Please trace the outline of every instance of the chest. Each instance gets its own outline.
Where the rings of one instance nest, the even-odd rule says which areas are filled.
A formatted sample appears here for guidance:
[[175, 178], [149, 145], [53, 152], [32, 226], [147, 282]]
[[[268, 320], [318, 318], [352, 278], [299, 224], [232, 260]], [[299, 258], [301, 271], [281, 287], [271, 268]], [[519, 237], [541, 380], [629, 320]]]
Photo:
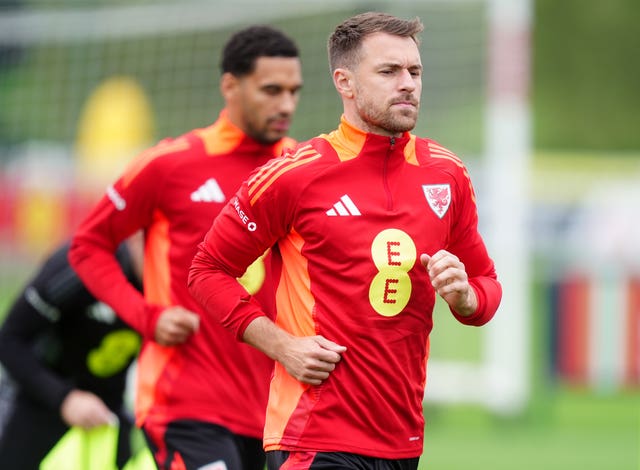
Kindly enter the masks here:
[[260, 164], [267, 161], [266, 157], [260, 158], [237, 155], [210, 157], [195, 157], [185, 160], [171, 172], [167, 179], [166, 192], [162, 194], [158, 206], [163, 217], [169, 222], [171, 231], [175, 233], [182, 233], [184, 237], [191, 235], [199, 240], [210, 227], [215, 217], [237, 191], [252, 170]]
[[331, 258], [349, 263], [357, 259], [372, 260], [376, 263], [378, 258], [392, 265], [416, 260], [420, 253], [432, 253], [447, 246], [451, 237], [456, 211], [463, 202], [456, 200], [457, 191], [454, 179], [445, 173], [407, 164], [395, 168], [356, 166], [350, 171], [329, 171], [326, 176], [307, 188], [301, 196], [295, 229], [305, 241], [307, 250], [333, 254]]

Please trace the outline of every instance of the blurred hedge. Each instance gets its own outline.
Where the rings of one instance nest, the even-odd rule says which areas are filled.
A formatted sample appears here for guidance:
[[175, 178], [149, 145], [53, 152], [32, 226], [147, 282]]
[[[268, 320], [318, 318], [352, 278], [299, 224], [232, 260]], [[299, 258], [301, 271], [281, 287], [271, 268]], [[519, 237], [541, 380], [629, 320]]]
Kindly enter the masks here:
[[534, 139], [536, 148], [608, 150], [628, 151], [640, 149], [640, 33], [640, 0], [535, 0], [533, 70]]

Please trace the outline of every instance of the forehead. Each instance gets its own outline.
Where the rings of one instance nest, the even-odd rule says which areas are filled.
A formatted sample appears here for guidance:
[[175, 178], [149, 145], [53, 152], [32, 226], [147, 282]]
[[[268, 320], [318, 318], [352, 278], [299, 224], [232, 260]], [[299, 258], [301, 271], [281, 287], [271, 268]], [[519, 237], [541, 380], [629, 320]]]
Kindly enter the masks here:
[[417, 45], [413, 39], [409, 37], [402, 37], [386, 33], [378, 32], [365, 37], [362, 43], [360, 63], [377, 64], [397, 63], [408, 67], [421, 65], [420, 53]]
[[301, 63], [298, 57], [261, 57], [256, 60], [254, 69], [251, 74], [247, 75], [246, 78], [258, 84], [276, 84], [282, 86], [299, 86], [302, 81]]

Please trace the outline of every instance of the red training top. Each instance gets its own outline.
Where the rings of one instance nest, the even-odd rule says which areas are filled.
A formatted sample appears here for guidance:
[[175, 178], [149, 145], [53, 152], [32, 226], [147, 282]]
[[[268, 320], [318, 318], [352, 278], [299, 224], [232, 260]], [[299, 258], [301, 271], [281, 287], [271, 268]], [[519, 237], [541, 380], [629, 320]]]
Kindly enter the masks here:
[[479, 303], [476, 314], [466, 318], [454, 314], [463, 324], [480, 325], [490, 320], [500, 303], [501, 287], [477, 227], [477, 213], [474, 193], [466, 168], [454, 154], [433, 141], [405, 133], [399, 139], [364, 133], [343, 120], [338, 130], [299, 145], [295, 150], [255, 171], [221, 213], [200, 246], [190, 272], [190, 289], [196, 299], [240, 339], [247, 325], [264, 312], [254, 304], [247, 303], [235, 279], [257, 254], [276, 243], [283, 265], [276, 294], [278, 326], [298, 336], [321, 335], [347, 348], [336, 368], [320, 386], [304, 385], [293, 378], [277, 363], [271, 385], [264, 440], [266, 450], [341, 451], [388, 459], [412, 458], [422, 454], [424, 425], [422, 405], [435, 294], [419, 256], [445, 249], [457, 255], [464, 264]]
[[[113, 307], [125, 321], [142, 334], [144, 341], [139, 360], [136, 405], [137, 422], [164, 425], [175, 419], [196, 419], [221, 425], [238, 434], [262, 438], [269, 379], [273, 370], [273, 362], [260, 352], [238, 341], [216, 321], [202, 312], [187, 290], [188, 271], [197, 248], [217, 214], [251, 171], [296, 142], [286, 138], [272, 146], [263, 145], [250, 138], [230, 122], [224, 110], [217, 121], [209, 127], [192, 131], [176, 139], [167, 139], [143, 153], [112, 186], [79, 228], [72, 244], [69, 261], [93, 294]], [[183, 346], [163, 347], [152, 340], [159, 314], [166, 306], [179, 305], [201, 315], [200, 328]], [[144, 298], [126, 280], [114, 256], [117, 245], [140, 228], [145, 232]], [[247, 288], [256, 291], [265, 277], [264, 264], [260, 262], [252, 281]], [[263, 297], [268, 312], [274, 301]]]

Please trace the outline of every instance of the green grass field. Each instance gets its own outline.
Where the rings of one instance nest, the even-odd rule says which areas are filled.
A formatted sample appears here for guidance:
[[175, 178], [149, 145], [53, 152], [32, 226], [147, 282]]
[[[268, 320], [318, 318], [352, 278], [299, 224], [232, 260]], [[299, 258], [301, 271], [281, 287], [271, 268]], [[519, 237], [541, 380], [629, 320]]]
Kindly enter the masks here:
[[640, 470], [640, 393], [603, 396], [572, 390], [560, 390], [556, 392], [548, 391], [545, 397], [533, 397], [532, 405], [525, 416], [512, 419], [499, 419], [480, 409], [469, 407], [426, 408], [425, 450], [420, 463], [420, 469], [437, 470], [530, 470]]

